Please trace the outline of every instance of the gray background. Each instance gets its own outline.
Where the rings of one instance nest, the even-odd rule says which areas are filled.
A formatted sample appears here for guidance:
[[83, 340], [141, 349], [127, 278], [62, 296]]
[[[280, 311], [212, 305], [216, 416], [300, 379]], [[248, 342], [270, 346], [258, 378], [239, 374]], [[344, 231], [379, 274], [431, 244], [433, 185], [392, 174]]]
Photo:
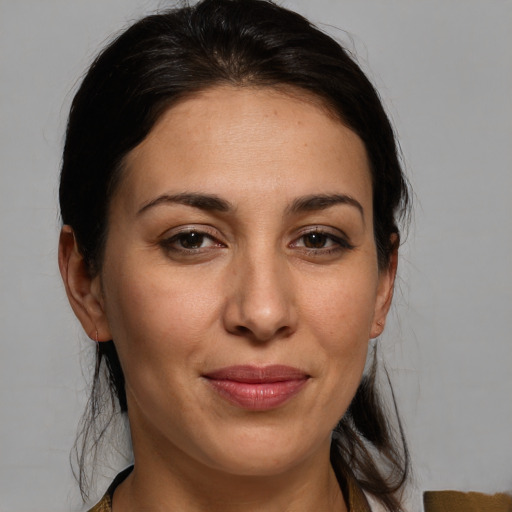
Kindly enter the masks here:
[[[379, 90], [399, 133], [409, 175], [417, 196], [415, 217], [403, 254], [400, 283], [392, 323], [384, 337], [382, 354], [392, 372], [416, 470], [409, 498], [411, 510], [418, 510], [420, 490], [453, 488], [489, 492], [512, 490], [512, 342], [510, 334], [512, 315], [512, 2], [503, 0], [322, 0], [285, 2], [317, 21], [345, 29], [348, 34], [329, 26], [324, 27], [352, 47]], [[0, 512], [58, 512], [79, 509], [79, 497], [69, 469], [68, 456], [79, 414], [83, 408], [91, 344], [80, 331], [65, 298], [55, 262], [58, 228], [57, 179], [66, 115], [77, 82], [96, 51], [112, 32], [165, 2], [125, 0], [0, 0], [0, 337]], [[107, 476], [116, 468], [104, 469]]]

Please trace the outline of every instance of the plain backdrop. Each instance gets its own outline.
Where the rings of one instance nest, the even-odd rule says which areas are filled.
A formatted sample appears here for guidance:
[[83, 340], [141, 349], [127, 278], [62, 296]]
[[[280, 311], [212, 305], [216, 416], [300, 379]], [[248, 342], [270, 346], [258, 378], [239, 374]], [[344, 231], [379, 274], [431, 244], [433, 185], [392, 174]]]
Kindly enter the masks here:
[[[378, 88], [400, 138], [409, 177], [416, 194], [415, 214], [400, 266], [401, 277], [391, 324], [383, 337], [381, 353], [391, 371], [412, 454], [415, 476], [409, 496], [410, 510], [419, 510], [421, 490], [448, 488], [489, 492], [512, 490], [512, 164], [512, 2], [505, 0], [290, 0], [283, 3], [302, 12], [349, 46]], [[0, 415], [0, 512], [61, 512], [80, 509], [79, 496], [70, 472], [69, 455], [78, 419], [85, 402], [85, 374], [89, 372], [90, 341], [83, 335], [67, 304], [56, 265], [58, 228], [57, 184], [65, 121], [73, 91], [91, 59], [110, 35], [143, 14], [171, 4], [161, 1], [113, 0], [0, 0]], [[120, 468], [105, 468], [106, 478]]]

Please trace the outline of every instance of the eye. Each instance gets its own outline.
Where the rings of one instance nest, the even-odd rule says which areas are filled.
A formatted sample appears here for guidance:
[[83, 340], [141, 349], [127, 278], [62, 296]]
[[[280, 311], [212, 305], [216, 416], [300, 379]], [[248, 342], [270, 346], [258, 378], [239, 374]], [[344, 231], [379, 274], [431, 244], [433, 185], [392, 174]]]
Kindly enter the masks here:
[[179, 244], [182, 248], [189, 249], [198, 249], [202, 247], [204, 243], [207, 239], [204, 233], [194, 231], [190, 231], [173, 237], [175, 242]]
[[347, 250], [355, 248], [349, 241], [347, 237], [341, 232], [339, 234], [335, 234], [330, 231], [325, 230], [319, 227], [317, 227], [304, 233], [293, 241], [290, 245], [293, 248], [301, 249], [312, 255], [324, 255]]
[[321, 249], [333, 243], [332, 239], [328, 237], [325, 233], [317, 232], [313, 232], [302, 236], [301, 238], [305, 247], [312, 249]]
[[188, 254], [196, 254], [212, 248], [221, 247], [225, 247], [225, 245], [207, 232], [196, 229], [186, 229], [160, 241], [160, 245], [167, 251]]

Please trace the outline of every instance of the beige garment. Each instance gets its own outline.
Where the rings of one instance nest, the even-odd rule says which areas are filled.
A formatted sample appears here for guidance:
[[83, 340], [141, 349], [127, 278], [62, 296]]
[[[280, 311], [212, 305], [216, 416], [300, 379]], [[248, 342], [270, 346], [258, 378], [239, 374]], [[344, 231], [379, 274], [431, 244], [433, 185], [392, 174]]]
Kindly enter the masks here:
[[512, 496], [505, 494], [499, 494], [491, 495], [474, 492], [465, 493], [456, 491], [429, 491], [424, 493], [424, 502], [425, 512], [512, 512]]

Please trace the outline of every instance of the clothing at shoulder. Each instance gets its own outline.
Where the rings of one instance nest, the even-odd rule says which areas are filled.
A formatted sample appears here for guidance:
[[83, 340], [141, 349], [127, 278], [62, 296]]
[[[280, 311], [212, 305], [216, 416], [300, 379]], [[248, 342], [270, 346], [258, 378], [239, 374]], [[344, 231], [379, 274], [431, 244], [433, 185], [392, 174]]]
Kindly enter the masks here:
[[105, 495], [100, 502], [96, 504], [93, 508], [88, 511], [90, 512], [111, 512], [111, 499], [109, 495]]
[[474, 492], [465, 493], [456, 491], [429, 491], [424, 493], [424, 502], [425, 512], [512, 512], [512, 496], [500, 493], [500, 494], [491, 495]]
[[112, 508], [112, 498], [115, 490], [120, 483], [130, 474], [133, 469], [133, 466], [130, 466], [118, 474], [113, 481], [105, 494], [101, 500], [91, 509], [87, 512], [111, 512]]

